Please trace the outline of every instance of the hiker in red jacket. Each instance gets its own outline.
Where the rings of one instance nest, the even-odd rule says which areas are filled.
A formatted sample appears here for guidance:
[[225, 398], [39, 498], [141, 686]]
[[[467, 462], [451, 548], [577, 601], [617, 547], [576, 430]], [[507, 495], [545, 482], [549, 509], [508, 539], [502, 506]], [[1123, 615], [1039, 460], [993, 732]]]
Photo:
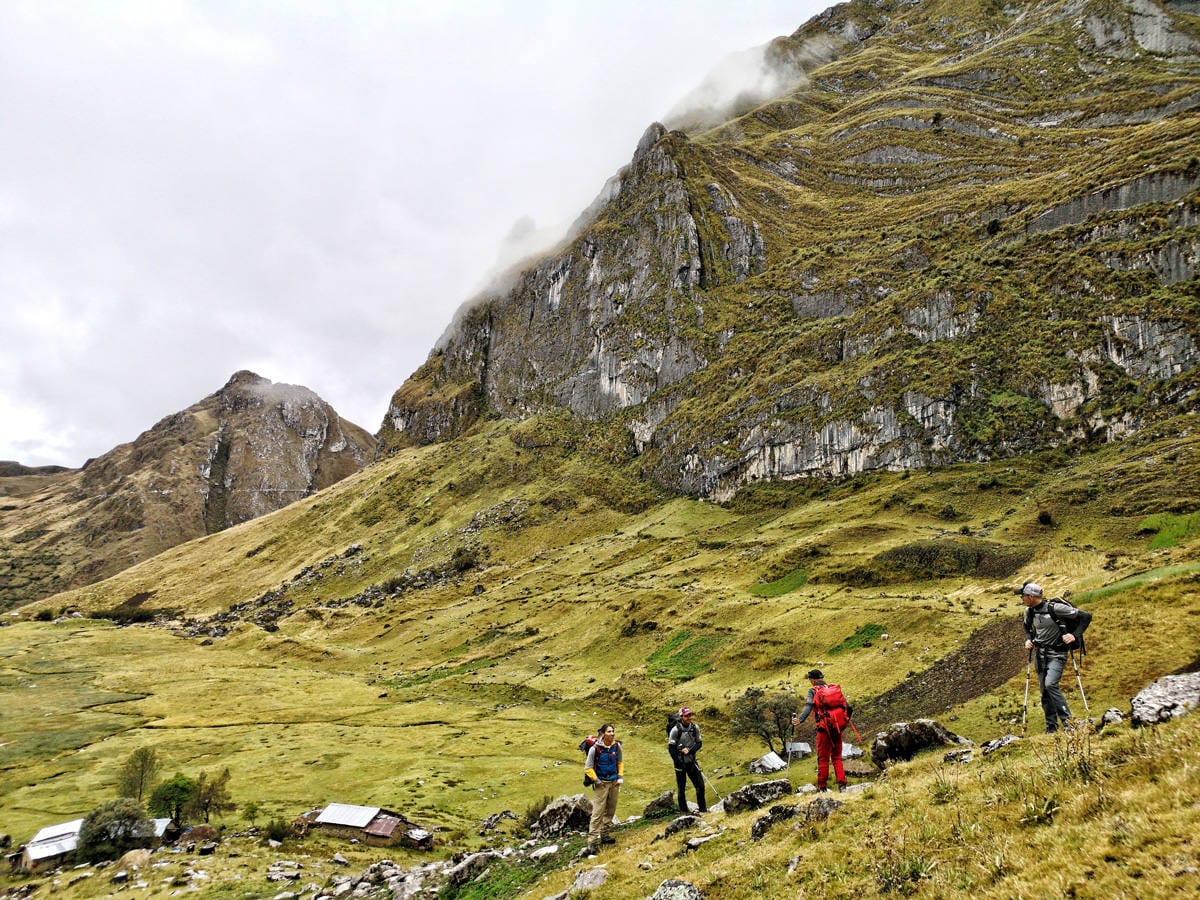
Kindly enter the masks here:
[[832, 760], [839, 792], [846, 788], [846, 779], [842, 754], [842, 731], [848, 722], [851, 714], [851, 708], [847, 703], [839, 685], [827, 685], [820, 670], [814, 668], [805, 675], [813, 685], [808, 691], [806, 704], [798, 714], [793, 714], [792, 723], [794, 727], [805, 721], [815, 709], [816, 735], [815, 740], [818, 760], [817, 791], [826, 791], [830, 761]]

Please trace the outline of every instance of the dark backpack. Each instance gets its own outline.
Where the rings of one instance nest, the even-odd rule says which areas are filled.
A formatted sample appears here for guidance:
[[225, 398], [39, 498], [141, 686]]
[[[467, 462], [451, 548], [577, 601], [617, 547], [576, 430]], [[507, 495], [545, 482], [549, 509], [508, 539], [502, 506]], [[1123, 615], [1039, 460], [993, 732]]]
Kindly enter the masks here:
[[818, 727], [823, 725], [840, 734], [849, 722], [849, 714], [847, 701], [839, 684], [825, 684], [815, 686], [813, 699]]
[[[1067, 646], [1069, 651], [1078, 650], [1081, 656], [1087, 654], [1083, 636], [1092, 619], [1092, 614], [1075, 606], [1065, 599], [1058, 598], [1047, 601], [1048, 614], [1058, 627], [1061, 636], [1069, 632], [1073, 634], [1075, 630], [1074, 623], [1079, 623], [1079, 636], [1076, 642]], [[1075, 611], [1079, 615], [1073, 619], [1061, 618], [1061, 611], [1056, 611], [1056, 607], [1067, 607], [1068, 611]], [[1025, 625], [1027, 632], [1032, 628], [1033, 608], [1025, 610]]]
[[[598, 738], [596, 735], [589, 735], [582, 740], [577, 748], [585, 755], [585, 759], [592, 746], [597, 742]], [[589, 787], [595, 782], [585, 773], [583, 779], [583, 787]]]
[[666, 736], [669, 741], [672, 732], [675, 727], [682, 724], [680, 716], [676, 713], [669, 713], [665, 716], [667, 721], [666, 728]]

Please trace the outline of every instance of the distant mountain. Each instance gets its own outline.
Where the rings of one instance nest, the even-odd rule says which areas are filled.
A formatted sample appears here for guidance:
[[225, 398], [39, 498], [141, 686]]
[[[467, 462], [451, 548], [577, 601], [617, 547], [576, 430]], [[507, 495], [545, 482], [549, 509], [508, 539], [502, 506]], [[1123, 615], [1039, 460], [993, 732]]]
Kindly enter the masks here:
[[306, 387], [273, 383], [250, 372], [237, 372], [222, 389], [180, 412], [167, 417], [132, 441], [88, 462], [82, 469], [46, 472], [6, 463], [0, 479], [0, 610], [65, 589], [91, 583], [192, 538], [216, 532], [280, 508], [357, 472], [374, 457], [375, 441], [364, 429], [342, 419], [331, 406]]
[[557, 409], [618, 427], [627, 448], [660, 485], [694, 496], [725, 500], [753, 481], [917, 468], [1121, 438], [1196, 403], [1200, 357], [1200, 26], [1195, 2], [1091, 0], [1018, 4], [856, 0], [833, 7], [792, 34], [726, 67], [673, 114], [678, 131], [654, 124], [563, 246], [465, 307], [426, 364], [394, 394], [379, 435], [384, 450], [450, 439], [483, 415], [519, 419]]

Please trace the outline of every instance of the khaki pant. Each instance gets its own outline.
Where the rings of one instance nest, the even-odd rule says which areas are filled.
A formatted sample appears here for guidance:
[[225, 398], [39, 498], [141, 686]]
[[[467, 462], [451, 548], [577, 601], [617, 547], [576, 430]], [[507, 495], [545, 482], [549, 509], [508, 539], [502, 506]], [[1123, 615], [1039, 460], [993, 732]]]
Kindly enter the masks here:
[[588, 844], [598, 843], [611, 827], [616, 811], [620, 788], [620, 784], [615, 781], [601, 781], [593, 785], [592, 810], [588, 834]]

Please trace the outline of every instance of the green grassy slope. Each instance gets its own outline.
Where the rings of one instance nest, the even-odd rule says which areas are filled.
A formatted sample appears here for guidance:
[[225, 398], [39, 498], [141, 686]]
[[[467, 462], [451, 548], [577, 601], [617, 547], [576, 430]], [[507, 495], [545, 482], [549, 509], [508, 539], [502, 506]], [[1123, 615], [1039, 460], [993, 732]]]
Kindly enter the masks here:
[[[803, 670], [821, 664], [862, 706], [862, 727], [871, 727], [874, 699], [897, 687], [963, 735], [982, 742], [1019, 727], [1024, 655], [1015, 632], [943, 692], [923, 691], [923, 677], [988, 625], [1014, 622], [1020, 608], [1011, 588], [1034, 576], [1052, 592], [1073, 591], [1095, 614], [1085, 671], [1092, 709], [1120, 706], [1149, 681], [1197, 662], [1200, 569], [1194, 518], [1199, 448], [1191, 419], [1076, 459], [1054, 454], [920, 473], [876, 475], [836, 483], [760, 484], [724, 506], [657, 495], [610, 457], [605, 429], [586, 432], [552, 421], [486, 423], [448, 445], [402, 452], [321, 493], [260, 520], [185, 544], [97, 585], [42, 601], [0, 631], [0, 711], [6, 726], [0, 753], [0, 822], [21, 840], [47, 823], [75, 817], [112, 795], [118, 765], [137, 747], [154, 746], [175, 772], [232, 770], [235, 797], [287, 818], [332, 800], [389, 806], [438, 828], [441, 840], [468, 847], [483, 816], [579, 789], [578, 739], [614, 719], [626, 741], [630, 775], [622, 808], [633, 813], [673, 782], [661, 735], [663, 712], [684, 702], [700, 710], [709, 736], [706, 762], [722, 793], [750, 779], [743, 766], [766, 748], [725, 734], [730, 702], [748, 687], [801, 690]], [[91, 618], [36, 621], [37, 614], [110, 611], [133, 598], [124, 610], [159, 611], [158, 624], [115, 625]], [[861, 628], [881, 625], [889, 636], [843, 650]], [[733, 846], [708, 869], [741, 865]], [[1142, 639], [1147, 608], [1154, 610], [1154, 640]]]

